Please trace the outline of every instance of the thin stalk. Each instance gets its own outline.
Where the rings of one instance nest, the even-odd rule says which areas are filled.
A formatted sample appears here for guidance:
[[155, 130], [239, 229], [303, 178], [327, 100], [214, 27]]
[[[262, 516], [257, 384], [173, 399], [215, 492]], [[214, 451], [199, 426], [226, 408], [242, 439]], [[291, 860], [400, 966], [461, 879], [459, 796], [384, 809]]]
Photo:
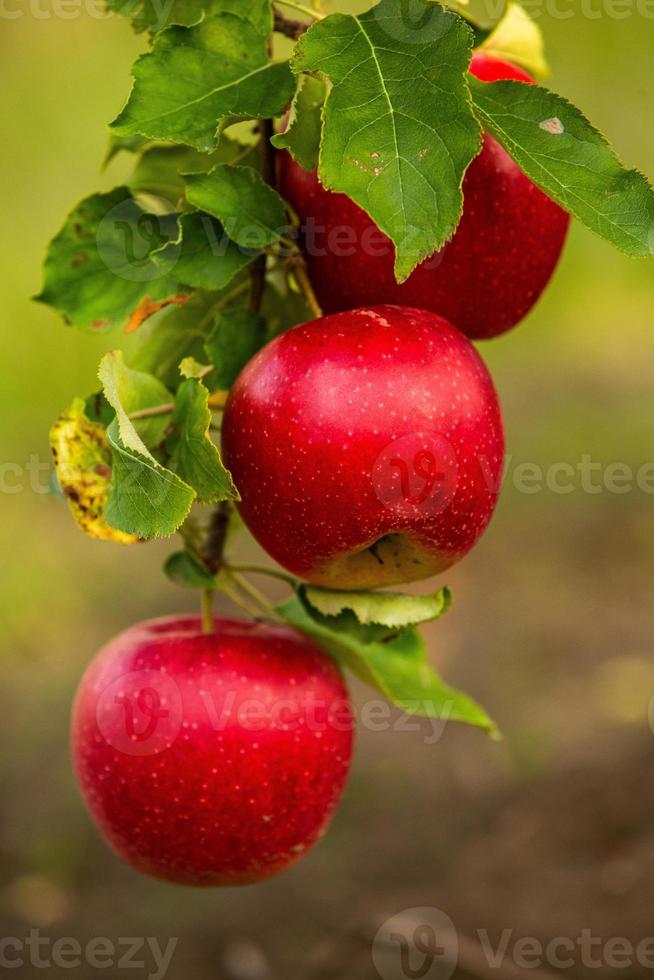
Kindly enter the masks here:
[[251, 599], [257, 603], [266, 616], [274, 618], [279, 618], [273, 606], [266, 596], [246, 579], [238, 573], [227, 569], [227, 573], [234, 583]]
[[197, 328], [197, 333], [201, 334], [204, 328], [216, 312], [222, 309], [235, 299], [248, 290], [250, 282], [246, 279], [227, 293], [219, 297], [211, 306], [200, 321]]
[[229, 572], [237, 572], [264, 575], [284, 582], [294, 587], [297, 585], [297, 579], [291, 575], [279, 570], [248, 563], [229, 563]]
[[296, 280], [302, 291], [308, 306], [316, 318], [322, 317], [322, 310], [316, 296], [306, 270], [304, 259], [300, 257], [292, 260], [291, 267]]
[[324, 19], [325, 15], [311, 9], [299, 3], [294, 2], [294, 0], [275, 0], [275, 3], [295, 10], [316, 21]]
[[252, 606], [239, 595], [238, 591], [232, 588], [223, 580], [221, 584], [221, 589], [233, 603], [243, 610], [249, 615], [256, 619], [261, 619], [262, 617], [261, 610]]
[[174, 409], [174, 403], [169, 402], [135, 411], [129, 414], [129, 419], [139, 419], [153, 417], [167, 414], [171, 414]]

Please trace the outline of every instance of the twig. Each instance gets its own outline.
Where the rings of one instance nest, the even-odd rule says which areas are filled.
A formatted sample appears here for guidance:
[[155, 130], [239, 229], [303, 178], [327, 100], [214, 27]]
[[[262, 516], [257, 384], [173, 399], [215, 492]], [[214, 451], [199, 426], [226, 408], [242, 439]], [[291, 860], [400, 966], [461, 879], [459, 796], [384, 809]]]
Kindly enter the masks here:
[[211, 635], [214, 631], [213, 604], [213, 589], [206, 589], [202, 591], [202, 630], [205, 635]]
[[230, 513], [230, 504], [226, 501], [222, 501], [214, 510], [211, 517], [203, 550], [203, 561], [208, 571], [214, 576], [224, 567], [223, 555], [228, 529]]

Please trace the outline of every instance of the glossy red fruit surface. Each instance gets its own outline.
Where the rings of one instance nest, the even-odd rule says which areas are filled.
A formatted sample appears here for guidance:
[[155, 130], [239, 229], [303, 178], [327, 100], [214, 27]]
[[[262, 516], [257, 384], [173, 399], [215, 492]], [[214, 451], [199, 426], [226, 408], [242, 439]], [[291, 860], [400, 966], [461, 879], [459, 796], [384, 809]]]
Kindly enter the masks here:
[[223, 421], [223, 451], [241, 495], [240, 512], [252, 533], [273, 558], [303, 579], [337, 588], [368, 588], [421, 579], [446, 569], [469, 551], [488, 524], [499, 493], [504, 447], [500, 409], [489, 373], [470, 341], [442, 318], [423, 310], [382, 306], [337, 314], [297, 326], [273, 340], [250, 361], [231, 390]]
[[192, 885], [234, 885], [262, 880], [288, 867], [319, 839], [342, 794], [351, 760], [353, 729], [350, 699], [337, 666], [307, 638], [286, 627], [217, 619], [213, 635], [203, 635], [198, 618], [164, 618], [135, 626], [115, 638], [95, 658], [81, 682], [73, 712], [72, 743], [75, 766], [84, 798], [106, 841], [137, 870], [175, 882]]
[[[507, 331], [521, 320], [536, 303], [556, 267], [568, 231], [569, 215], [534, 186], [493, 137], [484, 134], [482, 151], [468, 169], [463, 183], [464, 205], [462, 220], [451, 242], [420, 265], [403, 284], [396, 283], [393, 270], [394, 254], [392, 243], [347, 196], [326, 191], [313, 173], [307, 173], [285, 152], [278, 155], [278, 185], [281, 194], [290, 202], [300, 219], [310, 278], [324, 313], [381, 303], [390, 303], [423, 308], [439, 313], [473, 339], [489, 338]], [[511, 79], [523, 82], [533, 81], [519, 68], [478, 53], [473, 59], [470, 71], [483, 80]]]

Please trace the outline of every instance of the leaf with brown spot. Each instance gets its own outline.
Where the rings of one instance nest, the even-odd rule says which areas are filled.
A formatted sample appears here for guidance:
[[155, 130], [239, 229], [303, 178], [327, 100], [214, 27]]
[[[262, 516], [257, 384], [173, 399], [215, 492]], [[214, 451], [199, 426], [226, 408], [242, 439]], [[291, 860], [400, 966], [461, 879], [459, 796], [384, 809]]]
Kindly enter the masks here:
[[85, 413], [83, 399], [76, 398], [70, 407], [52, 426], [50, 434], [50, 443], [60, 486], [78, 526], [90, 537], [125, 544], [136, 543], [140, 538], [115, 529], [106, 522], [103, 515], [108, 496], [111, 474], [111, 453], [105, 427], [88, 419]]
[[152, 303], [166, 300], [183, 290], [174, 273], [176, 252], [168, 253], [168, 263], [154, 262], [152, 255], [179, 235], [177, 216], [171, 213], [155, 214], [145, 209], [125, 186], [104, 194], [93, 194], [75, 207], [49, 246], [44, 266], [44, 287], [36, 299], [53, 307], [72, 325], [97, 331], [123, 326], [146, 295]]

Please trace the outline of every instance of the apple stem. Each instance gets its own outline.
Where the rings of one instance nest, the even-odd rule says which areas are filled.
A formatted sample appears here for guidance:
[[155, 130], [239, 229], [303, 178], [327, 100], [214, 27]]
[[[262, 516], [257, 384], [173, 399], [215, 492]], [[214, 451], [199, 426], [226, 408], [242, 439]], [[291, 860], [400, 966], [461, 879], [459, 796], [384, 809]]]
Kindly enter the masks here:
[[279, 619], [279, 617], [271, 603], [265, 595], [240, 574], [231, 568], [225, 570], [236, 586], [250, 598], [255, 601], [268, 618]]
[[220, 588], [231, 601], [240, 608], [255, 619], [259, 620], [263, 618], [261, 609], [252, 605], [245, 599], [243, 595], [239, 594], [238, 590], [229, 585], [224, 576], [221, 581]]
[[205, 589], [202, 592], [201, 604], [202, 602], [202, 632], [206, 635], [210, 635], [214, 633], [213, 602], [213, 589]]
[[295, 588], [298, 582], [295, 577], [280, 570], [258, 565], [257, 564], [241, 563], [235, 564], [230, 562], [229, 571], [264, 575], [277, 579], [286, 583]]

